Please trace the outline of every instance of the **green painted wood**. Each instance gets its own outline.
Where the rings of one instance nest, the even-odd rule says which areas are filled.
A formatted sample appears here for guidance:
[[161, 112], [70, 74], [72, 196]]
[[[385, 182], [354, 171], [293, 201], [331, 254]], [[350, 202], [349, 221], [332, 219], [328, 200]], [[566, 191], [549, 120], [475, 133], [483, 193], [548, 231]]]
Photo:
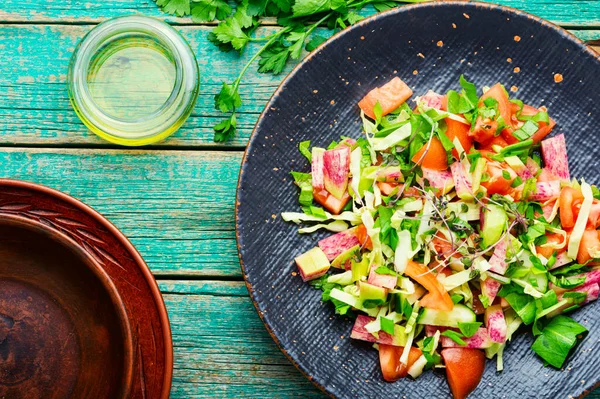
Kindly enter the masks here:
[[[190, 19], [180, 19], [163, 15], [151, 0], [107, 0], [95, 2], [91, 1], [85, 2], [74, 0], [32, 0], [28, 1], [16, 0], [4, 0], [0, 6], [0, 21], [17, 22], [67, 22], [71, 23], [96, 22], [112, 17], [136, 13], [163, 18], [180, 23], [190, 23]], [[559, 1], [551, 0], [496, 0], [492, 2], [507, 6], [518, 8], [560, 24], [574, 26], [580, 25], [587, 26], [600, 26], [600, 3], [595, 0], [563, 0]]]
[[[75, 146], [101, 147], [110, 145], [88, 131], [79, 120], [69, 104], [65, 82], [69, 60], [77, 42], [93, 25], [18, 25], [0, 25], [0, 50], [3, 56], [0, 60], [0, 86], [4, 95], [0, 96], [0, 145]], [[183, 146], [187, 147], [214, 146], [212, 126], [224, 116], [214, 110], [214, 95], [219, 91], [222, 80], [232, 81], [246, 62], [258, 48], [252, 45], [241, 57], [236, 53], [222, 53], [205, 38], [211, 28], [200, 26], [183, 26], [178, 28], [189, 41], [197, 56], [202, 75], [201, 92], [193, 114], [180, 130], [160, 145], [171, 147]], [[239, 135], [227, 145], [241, 149], [246, 144], [256, 120], [273, 92], [285, 75], [259, 74], [253, 66], [243, 81], [241, 92], [245, 102], [239, 113]], [[574, 31], [584, 39], [591, 40], [600, 37], [600, 30]], [[275, 28], [261, 28], [257, 33], [260, 37], [273, 32]]]
[[128, 236], [157, 276], [241, 276], [234, 232], [234, 200], [242, 152], [150, 151], [38, 149], [4, 148], [0, 153], [0, 177], [25, 180], [49, 186], [78, 198], [104, 215]]
[[208, 281], [188, 282], [164, 282], [159, 283], [170, 317], [174, 346], [175, 369], [171, 397], [176, 399], [206, 398], [210, 397], [227, 399], [236, 398], [321, 398], [326, 397], [316, 388], [290, 363], [276, 346], [260, 320], [249, 298], [245, 285], [241, 282]]

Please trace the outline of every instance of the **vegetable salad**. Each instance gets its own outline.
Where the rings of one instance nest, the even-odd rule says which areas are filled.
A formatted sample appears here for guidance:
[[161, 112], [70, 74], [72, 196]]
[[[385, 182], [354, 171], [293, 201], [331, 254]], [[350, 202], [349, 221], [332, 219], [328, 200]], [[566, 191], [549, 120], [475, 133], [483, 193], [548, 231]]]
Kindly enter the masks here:
[[525, 324], [536, 337], [531, 349], [548, 365], [561, 369], [568, 356], [588, 330], [564, 314], [599, 298], [600, 218], [600, 191], [584, 181], [571, 180], [564, 134], [546, 138], [556, 125], [545, 108], [536, 108], [510, 97], [501, 83], [480, 91], [461, 75], [459, 91], [450, 90], [444, 95], [430, 91], [409, 102], [414, 92], [398, 77], [368, 93], [359, 103], [364, 135], [356, 140], [345, 136], [323, 148], [302, 141], [298, 148], [310, 163], [311, 173], [291, 172], [299, 191], [301, 211], [282, 213], [283, 220], [303, 225], [298, 232], [307, 234], [324, 228], [334, 233], [318, 242], [317, 246], [295, 258], [301, 278], [322, 291], [322, 301], [331, 302], [337, 314], [355, 318], [350, 338], [373, 343], [378, 352], [383, 379], [392, 382], [407, 376], [416, 378], [428, 368], [444, 368], [454, 398], [465, 398], [480, 382], [486, 359], [496, 358], [497, 371], [503, 370], [503, 351], [516, 331]]

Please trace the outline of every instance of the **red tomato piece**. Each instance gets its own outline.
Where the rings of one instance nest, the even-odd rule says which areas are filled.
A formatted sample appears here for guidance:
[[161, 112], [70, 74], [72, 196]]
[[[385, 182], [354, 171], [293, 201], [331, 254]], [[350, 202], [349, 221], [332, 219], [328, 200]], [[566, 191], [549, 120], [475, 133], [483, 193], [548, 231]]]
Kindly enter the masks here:
[[405, 270], [405, 274], [412, 278], [424, 287], [429, 292], [420, 301], [421, 305], [428, 308], [449, 311], [453, 309], [454, 305], [448, 293], [432, 271], [424, 265], [409, 260]]
[[[486, 173], [490, 176], [489, 180], [481, 183], [481, 185], [487, 189], [488, 195], [499, 194], [504, 195], [511, 192], [511, 185], [513, 181], [517, 176], [513, 170], [495, 161], [488, 161], [486, 167]], [[507, 179], [504, 175], [507, 174], [511, 177]]]
[[579, 211], [578, 204], [580, 204], [583, 199], [583, 195], [580, 190], [569, 187], [564, 187], [561, 192], [559, 199], [559, 211], [561, 224], [563, 228], [570, 228], [574, 227]]
[[408, 370], [423, 353], [420, 349], [413, 347], [410, 348], [407, 364], [403, 364], [400, 360], [404, 348], [402, 347], [383, 344], [379, 344], [379, 358], [384, 380], [390, 382], [394, 382], [408, 375]]
[[[459, 122], [449, 118], [446, 118], [445, 120], [447, 127], [446, 135], [452, 142], [456, 137], [461, 144], [465, 152], [468, 153], [473, 146], [473, 140], [469, 135], [470, 125]], [[452, 150], [454, 156], [458, 158], [458, 153], [456, 149]]]
[[396, 77], [391, 80], [382, 86], [371, 90], [364, 98], [360, 100], [358, 104], [361, 110], [368, 116], [373, 119], [375, 119], [375, 115], [373, 110], [377, 102], [379, 102], [383, 111], [382, 115], [386, 115], [395, 110], [407, 100], [413, 93], [412, 89], [404, 82], [400, 78]]
[[446, 348], [441, 351], [441, 355], [444, 361], [449, 385], [454, 399], [466, 399], [469, 394], [475, 389], [481, 380], [485, 367], [485, 355], [481, 350], [466, 348]]
[[441, 142], [437, 137], [433, 137], [427, 149], [428, 144], [426, 142], [421, 149], [413, 156], [412, 161], [423, 167], [435, 170], [445, 170], [448, 168], [447, 155], [445, 150]]

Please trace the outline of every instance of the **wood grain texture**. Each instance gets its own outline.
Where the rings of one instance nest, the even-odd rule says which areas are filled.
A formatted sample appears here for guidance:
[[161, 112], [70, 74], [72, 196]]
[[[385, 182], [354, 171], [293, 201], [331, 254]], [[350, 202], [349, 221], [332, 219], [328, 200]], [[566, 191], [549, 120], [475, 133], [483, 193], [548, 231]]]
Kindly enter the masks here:
[[[113, 17], [137, 13], [145, 15], [163, 18], [176, 23], [191, 23], [189, 18], [177, 18], [163, 15], [152, 0], [117, 0], [89, 1], [85, 2], [74, 0], [32, 0], [28, 1], [14, 0], [4, 0], [0, 6], [0, 21], [11, 22], [47, 22], [74, 23], [97, 22]], [[564, 0], [560, 1], [546, 0], [495, 0], [494, 3], [521, 9], [559, 24], [573, 26], [600, 26], [600, 4], [595, 0]]]
[[104, 215], [128, 237], [140, 252], [156, 276], [241, 276], [235, 241], [234, 220], [234, 199], [241, 156], [240, 152], [145, 151], [41, 149], [4, 148], [0, 153], [1, 177], [30, 181], [52, 187], [78, 198]]
[[249, 298], [245, 285], [241, 282], [208, 281], [186, 282], [171, 282], [161, 281], [160, 285], [170, 316], [174, 345], [175, 370], [171, 397], [175, 399], [208, 398], [303, 398], [321, 398], [326, 397], [304, 377], [284, 356], [276, 346], [260, 320]]
[[[94, 25], [0, 25], [0, 50], [3, 56], [0, 62], [0, 86], [5, 95], [0, 96], [0, 145], [72, 146], [103, 147], [110, 145], [86, 129], [70, 106], [65, 83], [69, 60], [78, 41], [91, 29]], [[214, 109], [214, 96], [220, 89], [222, 80], [232, 81], [249, 58], [257, 50], [257, 46], [252, 46], [241, 56], [234, 52], [223, 53], [205, 39], [211, 28], [204, 26], [183, 26], [178, 28], [190, 43], [197, 56], [201, 73], [201, 92], [196, 106], [191, 116], [181, 129], [159, 145], [170, 147], [197, 147], [214, 146], [212, 126], [224, 117]], [[234, 148], [241, 148], [245, 146], [256, 121], [269, 98], [285, 75], [259, 74], [253, 65], [241, 86], [241, 94], [245, 101], [239, 112], [238, 124], [240, 133], [227, 145]], [[573, 31], [586, 40], [600, 39], [600, 30]], [[260, 28], [257, 35], [262, 36], [273, 32], [275, 28]], [[322, 34], [327, 34], [331, 31], [323, 30]]]

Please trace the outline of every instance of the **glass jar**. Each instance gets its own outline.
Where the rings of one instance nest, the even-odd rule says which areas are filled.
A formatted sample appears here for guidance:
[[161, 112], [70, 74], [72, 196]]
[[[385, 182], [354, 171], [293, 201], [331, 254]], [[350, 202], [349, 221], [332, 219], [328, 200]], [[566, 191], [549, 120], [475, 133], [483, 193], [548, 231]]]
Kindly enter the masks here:
[[127, 16], [109, 20], [100, 24], [89, 32], [77, 46], [70, 62], [67, 82], [70, 101], [80, 119], [92, 132], [113, 143], [130, 146], [145, 145], [161, 141], [179, 129], [192, 112], [198, 95], [200, 78], [196, 59], [188, 43], [177, 31], [167, 24], [156, 19], [138, 16]]

